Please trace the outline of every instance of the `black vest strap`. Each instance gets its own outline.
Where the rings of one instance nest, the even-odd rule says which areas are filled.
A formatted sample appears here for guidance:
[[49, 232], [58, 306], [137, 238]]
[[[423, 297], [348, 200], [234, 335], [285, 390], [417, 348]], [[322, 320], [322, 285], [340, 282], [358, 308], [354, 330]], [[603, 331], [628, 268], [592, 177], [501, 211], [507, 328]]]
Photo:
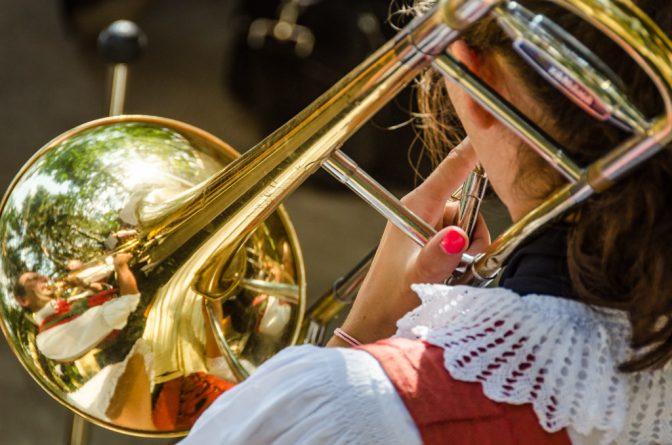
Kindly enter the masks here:
[[510, 258], [499, 280], [499, 286], [513, 291], [523, 296], [533, 294], [541, 294], [576, 299], [569, 277], [566, 252], [567, 248], [567, 239], [569, 228], [567, 224], [555, 224], [530, 240], [526, 241]]

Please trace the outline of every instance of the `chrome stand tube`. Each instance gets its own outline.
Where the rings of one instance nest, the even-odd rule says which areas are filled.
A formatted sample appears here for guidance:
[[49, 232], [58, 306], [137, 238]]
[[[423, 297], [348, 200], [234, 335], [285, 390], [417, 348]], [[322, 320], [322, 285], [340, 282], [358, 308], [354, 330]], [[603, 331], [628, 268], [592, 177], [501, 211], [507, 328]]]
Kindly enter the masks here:
[[123, 114], [127, 87], [128, 75], [128, 65], [124, 63], [116, 63], [113, 67], [111, 94], [109, 113], [110, 116], [115, 116]]
[[78, 414], [73, 413], [70, 428], [68, 432], [67, 439], [67, 443], [70, 445], [87, 445], [90, 432], [90, 423]]

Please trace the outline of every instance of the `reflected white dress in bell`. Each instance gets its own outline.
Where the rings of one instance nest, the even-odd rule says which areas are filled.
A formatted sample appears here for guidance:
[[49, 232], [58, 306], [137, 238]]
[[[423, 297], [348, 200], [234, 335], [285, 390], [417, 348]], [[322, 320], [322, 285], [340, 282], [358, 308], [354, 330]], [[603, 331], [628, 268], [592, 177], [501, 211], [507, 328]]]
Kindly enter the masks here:
[[[39, 351], [47, 358], [63, 362], [76, 360], [90, 351], [114, 331], [123, 329], [126, 325], [129, 316], [138, 306], [141, 294], [135, 293], [113, 298], [105, 303], [91, 307], [77, 317], [64, 323], [44, 330], [36, 336], [36, 344]], [[136, 354], [143, 355], [146, 371], [149, 372], [151, 363], [151, 352], [145, 342], [137, 341], [129, 353], [122, 361], [105, 366], [79, 388], [65, 397], [73, 405], [90, 415], [100, 419], [108, 420], [106, 413], [115, 390], [118, 381], [125, 371], [129, 360]], [[52, 315], [57, 314], [52, 301], [35, 314], [35, 320], [39, 324]], [[86, 298], [90, 294], [85, 294], [71, 299]]]
[[[125, 327], [128, 317], [136, 308], [140, 300], [140, 293], [119, 296], [100, 305], [89, 308], [79, 316], [66, 322], [40, 332], [36, 337], [36, 344], [39, 351], [47, 358], [63, 362], [75, 360], [88, 352], [115, 330], [119, 330]], [[35, 319], [39, 325], [50, 316], [57, 313], [51, 301], [35, 314]]]

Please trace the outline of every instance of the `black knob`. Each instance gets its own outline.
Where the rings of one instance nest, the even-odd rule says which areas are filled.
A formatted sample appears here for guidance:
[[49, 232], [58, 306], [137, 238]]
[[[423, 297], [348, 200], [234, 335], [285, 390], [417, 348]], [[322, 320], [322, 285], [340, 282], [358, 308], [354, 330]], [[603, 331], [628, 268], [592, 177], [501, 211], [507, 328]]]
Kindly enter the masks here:
[[145, 35], [141, 30], [134, 22], [126, 20], [117, 20], [111, 24], [98, 35], [98, 48], [103, 57], [110, 63], [129, 63], [139, 56], [142, 50], [146, 45], [147, 40]]

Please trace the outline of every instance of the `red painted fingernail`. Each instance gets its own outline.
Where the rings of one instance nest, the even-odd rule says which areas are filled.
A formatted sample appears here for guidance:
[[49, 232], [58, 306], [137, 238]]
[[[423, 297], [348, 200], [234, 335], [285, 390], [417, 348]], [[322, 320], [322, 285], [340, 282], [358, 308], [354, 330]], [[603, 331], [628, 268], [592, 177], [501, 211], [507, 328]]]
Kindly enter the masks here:
[[455, 229], [450, 229], [444, 236], [440, 243], [443, 250], [448, 254], [454, 255], [462, 252], [466, 245], [466, 240], [463, 234], [459, 230]]

